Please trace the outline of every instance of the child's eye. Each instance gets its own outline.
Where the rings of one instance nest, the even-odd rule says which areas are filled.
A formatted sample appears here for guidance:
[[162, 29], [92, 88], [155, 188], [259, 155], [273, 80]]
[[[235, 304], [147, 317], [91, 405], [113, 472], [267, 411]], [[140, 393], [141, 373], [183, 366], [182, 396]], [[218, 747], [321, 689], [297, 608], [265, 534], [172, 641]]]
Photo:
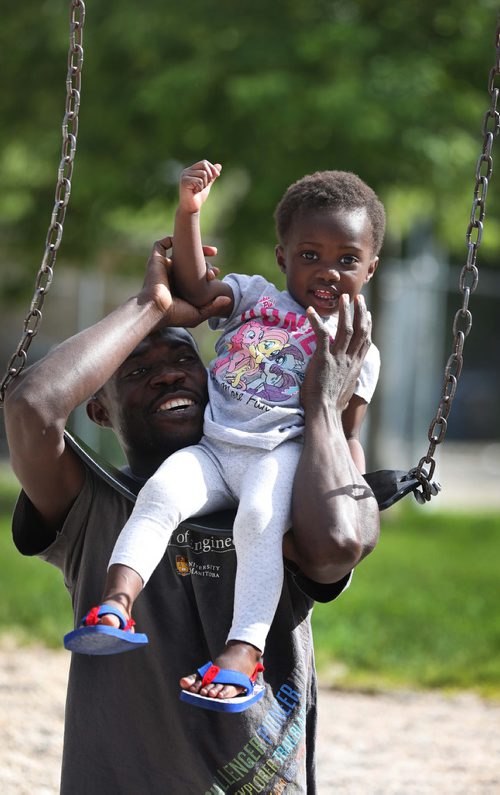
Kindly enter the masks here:
[[318, 255], [313, 251], [305, 251], [301, 253], [301, 257], [310, 262], [317, 261], [318, 259]]
[[351, 255], [344, 255], [344, 256], [340, 258], [340, 263], [344, 265], [351, 265], [356, 263], [357, 262], [357, 258], [355, 256]]

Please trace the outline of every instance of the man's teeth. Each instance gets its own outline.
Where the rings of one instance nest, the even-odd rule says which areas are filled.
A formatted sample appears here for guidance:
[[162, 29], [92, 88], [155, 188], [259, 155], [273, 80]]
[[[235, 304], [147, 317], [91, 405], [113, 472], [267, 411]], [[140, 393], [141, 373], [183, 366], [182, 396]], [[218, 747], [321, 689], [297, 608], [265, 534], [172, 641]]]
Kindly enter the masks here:
[[166, 411], [175, 409], [194, 405], [194, 401], [190, 399], [186, 398], [174, 398], [166, 401], [158, 407], [157, 411]]

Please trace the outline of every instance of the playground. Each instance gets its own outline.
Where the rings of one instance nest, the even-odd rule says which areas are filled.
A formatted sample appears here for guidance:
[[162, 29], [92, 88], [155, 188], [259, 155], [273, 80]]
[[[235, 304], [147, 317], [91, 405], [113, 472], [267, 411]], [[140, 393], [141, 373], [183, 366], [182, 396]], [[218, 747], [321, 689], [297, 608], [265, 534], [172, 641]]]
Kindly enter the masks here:
[[[391, 219], [380, 280], [366, 292], [376, 321], [373, 340], [384, 351], [384, 373], [363, 434], [368, 466], [359, 467], [383, 511], [381, 543], [355, 575], [352, 589], [332, 607], [318, 600], [312, 620], [318, 676], [317, 793], [341, 795], [489, 795], [500, 790], [497, 548], [500, 529], [497, 327], [499, 222], [496, 183], [486, 198], [493, 171], [493, 143], [499, 132], [500, 20], [487, 58], [484, 43], [491, 1], [481, 0], [475, 12], [463, 2], [462, 15], [444, 10], [424, 18], [411, 23], [391, 11], [372, 18], [368, 3], [359, 18], [345, 16], [338, 3], [327, 20], [320, 2], [303, 19], [293, 3], [278, 3], [281, 35], [291, 56], [279, 47], [272, 15], [253, 40], [255, 9], [230, 23], [222, 16], [208, 54], [198, 41], [204, 22], [202, 3], [191, 42], [191, 11], [175, 11], [173, 52], [180, 69], [155, 64], [156, 52], [162, 55], [167, 17], [160, 1], [146, 26], [133, 35], [136, 18], [92, 9], [85, 68], [89, 78], [79, 156], [83, 167], [73, 197], [54, 289], [52, 281], [71, 191], [79, 121], [85, 9], [82, 0], [72, 0], [61, 155], [52, 214], [38, 274], [32, 262], [45, 219], [48, 164], [55, 156], [42, 142], [55, 112], [45, 93], [40, 101], [48, 116], [6, 141], [4, 162], [6, 233], [0, 247], [9, 272], [0, 295], [5, 311], [0, 352], [7, 365], [0, 387], [0, 407], [23, 381], [22, 369], [48, 355], [49, 367], [39, 384], [59, 383], [57, 399], [31, 385], [40, 406], [61, 406], [58, 436], [69, 470], [52, 455], [57, 447], [28, 414], [12, 419], [23, 400], [10, 400], [9, 445], [23, 488], [44, 521], [64, 513], [81, 491], [81, 473], [96, 475], [127, 507], [136, 500], [138, 484], [118, 469], [124, 462], [98, 428], [88, 436], [80, 401], [96, 395], [115, 370], [99, 336], [103, 375], [100, 381], [90, 365], [91, 335], [78, 358], [82, 387], [77, 401], [71, 355], [60, 370], [50, 368], [52, 346], [75, 332], [93, 328], [119, 304], [119, 293], [137, 280], [137, 262], [146, 243], [165, 234], [165, 218], [173, 213], [180, 169], [200, 147], [216, 144], [230, 165], [225, 187], [204, 231], [223, 251], [217, 263], [225, 273], [237, 249], [244, 271], [261, 262], [266, 280], [268, 242], [261, 223], [283, 178], [324, 168], [325, 152], [337, 152], [335, 167], [359, 170], [378, 188]], [[4, 554], [4, 577], [0, 587], [1, 791], [7, 795], [55, 795], [59, 793], [64, 717], [70, 657], [59, 645], [72, 620], [60, 576], [53, 567], [40, 567], [28, 545], [25, 559], [12, 549], [9, 524], [18, 485], [12, 485], [3, 420], [0, 416], [0, 476], [5, 468], [6, 486], [0, 481], [0, 549]], [[30, 66], [43, 29], [62, 53], [63, 32], [54, 26], [57, 5], [48, 3], [34, 41], [24, 40]], [[252, 771], [243, 783], [211, 791], [282, 793], [287, 791], [287, 770], [273, 787]], [[113, 731], [104, 732], [97, 746], [106, 760], [105, 743], [112, 737], [119, 751], [112, 770], [138, 769], [138, 759], [125, 752]], [[188, 753], [172, 753], [168, 764], [181, 762], [172, 780], [184, 781], [190, 761], [192, 731], [186, 731]], [[131, 714], [141, 735], [146, 724], [130, 706], [135, 692], [131, 691], [116, 725], [127, 726]], [[74, 764], [71, 782], [62, 783], [64, 793], [93, 785]], [[82, 719], [82, 688], [72, 731], [94, 724]], [[100, 93], [120, 61], [120, 85]], [[33, 28], [15, 14], [5, 29]], [[19, 105], [15, 96], [4, 114], [14, 123]], [[85, 738], [76, 742], [76, 759], [86, 759]], [[172, 720], [173, 701], [165, 711], [172, 725], [183, 726], [184, 716]], [[206, 75], [201, 101], [193, 75]], [[49, 93], [56, 78], [40, 70]], [[153, 58], [142, 62], [144, 35]], [[281, 130], [275, 146], [270, 146], [269, 129]], [[302, 774], [298, 753], [288, 770]], [[184, 96], [185, 102], [164, 103], [164, 96]], [[102, 100], [114, 123], [103, 124]], [[487, 230], [478, 268], [475, 261], [486, 226]], [[252, 52], [257, 67], [252, 66], [239, 56]], [[288, 734], [276, 741], [276, 753], [283, 750]], [[103, 693], [93, 678], [88, 694]], [[15, 79], [23, 71], [11, 57]], [[40, 487], [48, 464], [48, 490]], [[232, 76], [219, 91], [223, 72]], [[261, 57], [268, 49], [277, 64]], [[320, 300], [333, 300], [322, 287]], [[363, 124], [357, 123], [361, 97]], [[165, 768], [157, 791], [165, 788]], [[144, 148], [144, 129], [152, 143]], [[28, 428], [30, 445], [21, 442]]]
[[[436, 693], [402, 690], [375, 694], [342, 691], [319, 687], [318, 788], [321, 795], [425, 795], [438, 792], [442, 795], [490, 795], [500, 789], [500, 763], [497, 740], [500, 723], [500, 703], [485, 701], [470, 693], [448, 696]], [[63, 714], [69, 654], [44, 648], [19, 649], [4, 640], [0, 650], [0, 688], [4, 705], [1, 722], [0, 764], [3, 795], [54, 795], [58, 792], [63, 723]]]

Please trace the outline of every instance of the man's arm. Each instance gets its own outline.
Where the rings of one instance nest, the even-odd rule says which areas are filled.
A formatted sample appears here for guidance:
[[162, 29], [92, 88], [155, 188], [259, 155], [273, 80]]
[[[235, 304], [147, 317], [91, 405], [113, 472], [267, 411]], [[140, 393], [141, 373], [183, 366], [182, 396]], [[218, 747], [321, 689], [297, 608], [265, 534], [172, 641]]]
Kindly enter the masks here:
[[292, 504], [293, 531], [285, 536], [284, 555], [298, 565], [304, 575], [318, 583], [334, 583], [346, 576], [374, 547], [378, 539], [380, 526], [378, 505], [374, 496], [354, 462], [343, 430], [342, 411], [351, 398], [362, 364], [370, 343], [370, 319], [362, 297], [356, 298], [353, 325], [350, 320], [347, 296], [342, 296], [337, 335], [334, 343], [330, 343], [328, 333], [315, 314], [309, 316], [317, 337], [317, 349], [310, 362], [301, 392], [301, 398], [305, 413], [304, 446], [295, 477]]
[[[81, 461], [65, 443], [63, 432], [70, 413], [103, 385], [143, 338], [159, 325], [196, 325], [224, 305], [225, 299], [220, 298], [209, 307], [199, 310], [182, 301], [173, 298], [169, 290], [167, 249], [171, 247], [171, 237], [155, 244], [148, 263], [143, 287], [140, 292], [93, 326], [68, 339], [50, 351], [48, 355], [22, 372], [7, 388], [5, 403], [5, 422], [12, 466], [21, 484], [46, 526], [56, 531], [62, 524], [84, 482], [84, 470]], [[216, 250], [209, 249], [208, 256]]]
[[181, 175], [179, 187], [179, 202], [175, 219], [173, 253], [175, 286], [177, 293], [195, 306], [202, 306], [219, 295], [224, 295], [231, 299], [226, 308], [226, 315], [231, 314], [233, 294], [231, 288], [221, 281], [207, 281], [205, 260], [203, 254], [200, 229], [200, 211], [209, 194], [213, 184], [220, 174], [222, 168], [220, 164], [212, 164], [205, 159], [184, 170]]
[[348, 405], [342, 414], [342, 423], [344, 432], [349, 448], [351, 456], [359, 471], [363, 473], [366, 471], [364, 451], [360, 439], [361, 428], [368, 406], [367, 402], [362, 398], [357, 395], [353, 395]]

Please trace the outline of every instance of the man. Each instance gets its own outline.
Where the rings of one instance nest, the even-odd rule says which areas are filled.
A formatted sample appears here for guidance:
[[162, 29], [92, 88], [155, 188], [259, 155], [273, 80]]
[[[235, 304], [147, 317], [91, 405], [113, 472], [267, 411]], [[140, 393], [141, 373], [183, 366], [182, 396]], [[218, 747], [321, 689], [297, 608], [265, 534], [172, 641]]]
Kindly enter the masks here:
[[[294, 485], [293, 528], [284, 541], [287, 575], [265, 653], [266, 696], [248, 712], [229, 716], [195, 709], [179, 701], [179, 677], [214, 655], [224, 638], [231, 619], [235, 561], [228, 516], [189, 521], [177, 530], [165, 556], [135, 606], [134, 617], [141, 632], [150, 633], [153, 643], [137, 652], [109, 657], [73, 656], [69, 678], [61, 790], [63, 794], [173, 795], [188, 793], [315, 792], [314, 760], [316, 688], [310, 622], [313, 599], [332, 600], [348, 585], [351, 569], [375, 546], [379, 529], [378, 507], [370, 489], [352, 462], [341, 424], [341, 412], [350, 397], [369, 343], [369, 319], [363, 305], [357, 302], [352, 326], [347, 312], [341, 311], [336, 342], [330, 345], [327, 333], [316, 323], [317, 351], [310, 364], [301, 393], [306, 416], [303, 450]], [[90, 419], [115, 431], [128, 459], [130, 470], [139, 483], [151, 475], [167, 455], [201, 438], [206, 397], [206, 373], [188, 333], [172, 326], [194, 325], [222, 308], [223, 297], [199, 311], [171, 296], [168, 283], [168, 237], [155, 245], [140, 292], [98, 323], [61, 344], [10, 384], [5, 403], [5, 417], [12, 464], [23, 488], [13, 522], [14, 541], [23, 554], [36, 555], [60, 567], [71, 595], [77, 623], [88, 606], [98, 602], [110, 553], [132, 504], [93, 474], [65, 443], [64, 429], [71, 410], [86, 400]]]

